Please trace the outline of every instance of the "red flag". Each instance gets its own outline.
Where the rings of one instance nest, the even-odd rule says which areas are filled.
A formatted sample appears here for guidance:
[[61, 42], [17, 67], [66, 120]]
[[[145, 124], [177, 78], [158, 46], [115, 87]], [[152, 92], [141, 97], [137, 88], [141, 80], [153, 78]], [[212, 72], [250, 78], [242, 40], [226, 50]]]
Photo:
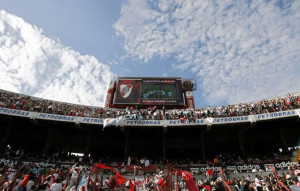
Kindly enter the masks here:
[[113, 170], [114, 170], [116, 174], [116, 178], [119, 185], [123, 185], [126, 181], [126, 177], [125, 179], [124, 177], [120, 175], [118, 171], [112, 167], [105, 166], [104, 164], [99, 163], [94, 166], [94, 170], [95, 168], [95, 167], [100, 168], [108, 169]]
[[211, 186], [207, 185], [203, 187], [205, 188], [203, 189], [207, 190], [211, 190]]
[[160, 190], [165, 188], [166, 187], [166, 183], [164, 178], [162, 176], [157, 184], [159, 185], [160, 189]]
[[135, 189], [134, 188], [134, 184], [133, 184], [131, 179], [129, 179], [129, 184], [130, 188], [129, 191], [134, 191]]
[[214, 173], [212, 169], [209, 169], [207, 172], [208, 175], [212, 176]]
[[125, 179], [122, 175], [121, 177], [120, 173], [116, 170], [115, 169], [116, 177], [118, 184], [122, 186], [126, 181], [126, 177]]
[[174, 170], [172, 174], [175, 175], [182, 175], [182, 170], [176, 170], [175, 172]]
[[220, 166], [219, 168], [220, 172], [222, 175], [222, 180], [225, 187], [225, 190], [227, 191], [227, 189], [230, 191], [231, 191], [231, 190], [229, 186], [225, 180], [225, 176], [222, 168]]
[[93, 168], [93, 172], [96, 173], [97, 173], [97, 168], [96, 164]]
[[100, 168], [109, 169], [113, 170], [114, 168], [103, 165], [105, 164], [98, 163], [94, 166]]
[[24, 176], [24, 177], [21, 183], [20, 182], [20, 186], [24, 186], [25, 187], [29, 181], [29, 175], [27, 174], [25, 175]]
[[199, 191], [199, 190], [194, 180], [192, 175], [186, 171], [182, 171], [182, 177], [184, 178], [189, 191]]

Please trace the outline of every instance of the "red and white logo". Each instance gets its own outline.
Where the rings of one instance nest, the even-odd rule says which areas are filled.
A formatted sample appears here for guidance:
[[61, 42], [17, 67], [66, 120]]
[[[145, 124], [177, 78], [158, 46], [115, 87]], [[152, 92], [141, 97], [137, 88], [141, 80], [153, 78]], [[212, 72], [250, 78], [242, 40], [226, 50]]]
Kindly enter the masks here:
[[120, 93], [123, 98], [127, 98], [130, 94], [132, 90], [133, 86], [132, 84], [121, 84], [120, 87]]

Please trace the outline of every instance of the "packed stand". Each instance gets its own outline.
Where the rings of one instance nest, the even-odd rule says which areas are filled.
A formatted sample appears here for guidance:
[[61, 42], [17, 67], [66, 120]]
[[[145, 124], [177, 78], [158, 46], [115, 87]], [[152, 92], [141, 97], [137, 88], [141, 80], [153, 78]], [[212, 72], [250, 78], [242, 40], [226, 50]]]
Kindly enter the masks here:
[[[197, 166], [205, 164], [210, 167], [238, 165], [250, 164], [254, 165], [259, 164], [265, 164], [278, 163], [292, 161], [300, 162], [300, 148], [290, 148], [285, 151], [272, 152], [270, 151], [263, 154], [249, 154], [243, 157], [242, 157], [241, 153], [223, 153], [217, 154], [204, 160], [198, 157], [190, 158], [173, 158], [163, 159], [159, 157], [157, 158], [131, 156], [129, 156], [126, 161], [119, 158], [110, 158], [110, 157], [101, 155], [101, 153], [89, 155], [78, 155], [74, 153], [64, 152], [46, 153], [34, 150], [28, 150], [21, 148], [12, 148], [9, 144], [8, 146], [0, 149], [0, 162], [1, 164], [1, 159], [13, 161], [23, 161], [39, 163], [44, 162], [44, 163], [63, 164], [74, 164], [78, 163], [83, 164], [101, 163], [118, 168], [131, 166], [148, 167], [152, 165], [162, 168], [167, 165], [171, 165], [175, 167], [181, 168]], [[239, 172], [248, 172], [246, 169]]]
[[192, 108], [184, 109], [168, 109], [164, 107], [159, 108], [156, 106], [152, 106], [145, 109], [141, 109], [137, 107], [128, 107], [125, 109], [115, 109], [100, 107], [94, 107], [67, 103], [42, 99], [0, 90], [0, 107], [29, 111], [63, 115], [84, 117], [99, 118], [114, 118], [124, 116], [134, 119], [155, 120], [170, 120], [179, 119], [185, 122], [191, 122], [197, 119], [201, 119], [209, 117], [218, 118], [251, 115], [290, 110], [300, 108], [300, 94], [295, 95], [289, 94], [287, 96], [271, 99], [233, 105], [190, 109]]
[[[116, 167], [112, 161], [96, 161], [92, 160], [80, 162], [79, 157], [67, 166], [57, 163], [56, 166], [46, 165], [53, 160], [74, 160], [74, 156], [70, 157], [63, 153], [56, 153], [51, 156], [50, 162], [45, 160], [46, 154], [35, 155], [40, 159], [35, 159], [31, 158], [32, 162], [28, 163], [16, 162], [0, 163], [0, 190], [27, 190], [72, 190], [128, 190], [132, 191], [159, 190], [171, 190], [170, 187], [174, 190], [193, 190], [212, 191], [210, 190], [223, 191], [227, 190], [236, 191], [263, 191], [295, 190], [300, 189], [300, 170], [298, 166], [293, 166], [287, 171], [271, 172], [263, 176], [257, 172], [248, 173], [246, 176], [241, 175], [231, 178], [230, 173], [226, 170], [217, 172], [209, 169], [203, 173], [203, 176], [194, 175], [191, 171], [186, 171], [176, 165], [171, 161], [162, 161], [162, 167], [158, 169], [151, 174], [138, 174], [138, 169], [142, 166], [146, 166], [151, 163], [145, 158], [128, 157], [124, 164], [126, 167], [133, 166], [134, 169], [129, 176]], [[21, 159], [25, 161], [30, 159], [30, 154], [21, 149], [12, 150], [11, 148], [1, 151], [0, 159], [4, 153], [5, 157], [10, 156]], [[208, 165], [216, 165], [224, 160], [229, 160], [229, 154], [219, 154], [219, 161], [213, 158], [213, 163]], [[36, 161], [42, 161], [45, 163], [36, 163]], [[183, 162], [190, 162], [186, 160]]]

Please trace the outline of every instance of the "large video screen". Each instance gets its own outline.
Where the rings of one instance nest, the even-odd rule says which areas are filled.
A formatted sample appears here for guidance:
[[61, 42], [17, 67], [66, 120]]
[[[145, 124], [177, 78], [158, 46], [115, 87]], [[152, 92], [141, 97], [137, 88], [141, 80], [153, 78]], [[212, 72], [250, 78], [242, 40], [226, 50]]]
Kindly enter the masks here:
[[131, 105], [129, 104], [140, 105], [184, 105], [183, 93], [182, 86], [181, 78], [119, 78], [118, 80], [115, 98], [114, 100], [114, 104], [126, 104]]

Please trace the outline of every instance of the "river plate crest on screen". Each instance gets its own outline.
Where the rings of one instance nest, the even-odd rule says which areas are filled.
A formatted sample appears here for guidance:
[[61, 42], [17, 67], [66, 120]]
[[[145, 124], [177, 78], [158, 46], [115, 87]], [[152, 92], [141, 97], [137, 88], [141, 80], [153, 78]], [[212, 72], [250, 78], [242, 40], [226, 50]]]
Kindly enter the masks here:
[[120, 87], [120, 93], [123, 98], [127, 98], [130, 94], [132, 90], [133, 86], [132, 84], [121, 84]]

